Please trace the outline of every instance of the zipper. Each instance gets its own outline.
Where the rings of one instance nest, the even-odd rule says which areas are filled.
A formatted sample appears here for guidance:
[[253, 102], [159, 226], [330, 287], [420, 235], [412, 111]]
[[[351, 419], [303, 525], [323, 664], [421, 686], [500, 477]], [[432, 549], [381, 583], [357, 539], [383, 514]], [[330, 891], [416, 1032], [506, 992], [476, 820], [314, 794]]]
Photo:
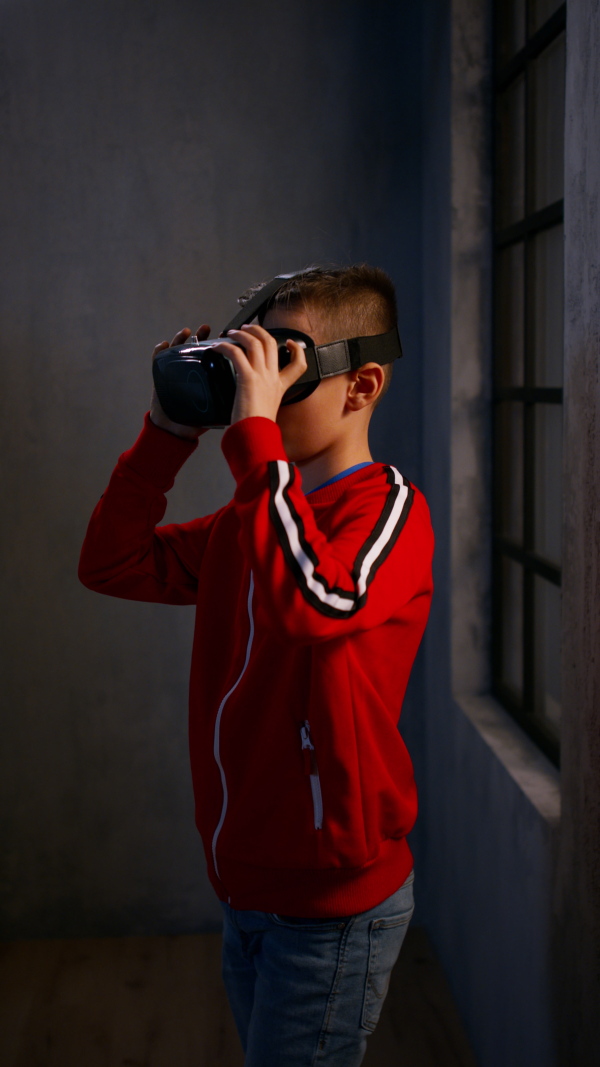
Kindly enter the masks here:
[[216, 855], [217, 842], [224, 822], [228, 804], [228, 795], [227, 784], [220, 754], [220, 733], [223, 710], [227, 701], [239, 684], [248, 666], [254, 634], [254, 623], [252, 607], [252, 602], [254, 587], [253, 574], [251, 570], [247, 606], [250, 627], [245, 659], [242, 669], [235, 683], [223, 698], [218, 710], [215, 723], [214, 740], [214, 758], [219, 768], [223, 793], [223, 803], [220, 818], [214, 833], [212, 843], [212, 853], [214, 866], [217, 877], [220, 878]]
[[323, 816], [323, 808], [321, 786], [314, 745], [311, 738], [309, 721], [305, 720], [300, 730], [304, 760], [304, 766], [305, 774], [309, 775], [313, 803], [314, 825], [315, 829], [322, 830]]

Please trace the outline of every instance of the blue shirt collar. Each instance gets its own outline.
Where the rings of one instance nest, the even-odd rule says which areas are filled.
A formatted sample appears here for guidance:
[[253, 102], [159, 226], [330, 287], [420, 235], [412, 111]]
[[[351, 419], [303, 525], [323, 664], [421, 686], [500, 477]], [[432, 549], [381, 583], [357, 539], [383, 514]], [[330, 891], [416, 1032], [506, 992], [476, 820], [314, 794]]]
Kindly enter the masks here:
[[348, 468], [313, 489], [308, 491], [307, 495], [308, 495], [334, 483], [362, 468], [371, 464], [372, 461], [364, 461]]

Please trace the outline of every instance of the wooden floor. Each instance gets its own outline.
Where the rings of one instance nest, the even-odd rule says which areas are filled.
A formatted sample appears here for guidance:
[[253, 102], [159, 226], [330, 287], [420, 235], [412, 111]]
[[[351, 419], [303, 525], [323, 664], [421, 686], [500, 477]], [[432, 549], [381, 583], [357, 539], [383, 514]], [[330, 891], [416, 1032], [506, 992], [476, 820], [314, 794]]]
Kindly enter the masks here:
[[[0, 945], [0, 1067], [242, 1067], [243, 1057], [220, 977], [220, 934], [190, 936], [11, 942]], [[409, 929], [377, 1030], [371, 1039], [363, 1067], [476, 1067], [460, 1024], [445, 980], [422, 928]]]

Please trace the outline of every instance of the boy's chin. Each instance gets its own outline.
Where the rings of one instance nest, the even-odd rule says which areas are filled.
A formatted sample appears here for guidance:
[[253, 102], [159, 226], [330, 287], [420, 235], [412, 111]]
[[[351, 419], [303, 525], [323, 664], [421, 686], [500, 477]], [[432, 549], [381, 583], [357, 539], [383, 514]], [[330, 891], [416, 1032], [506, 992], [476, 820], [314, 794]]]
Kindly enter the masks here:
[[[301, 412], [291, 409], [280, 409], [276, 420], [280, 429], [285, 450], [289, 460], [297, 464], [308, 461], [314, 455], [314, 429], [310, 427], [307, 417], [309, 413], [306, 409]], [[303, 406], [299, 404], [297, 408]]]
[[282, 432], [282, 438], [285, 451], [288, 458], [291, 462], [298, 463], [298, 449], [294, 447], [293, 442], [289, 440], [285, 433]]
[[280, 426], [284, 448], [287, 456], [290, 461], [294, 463], [299, 463], [308, 458], [304, 453], [307, 450], [302, 448], [289, 431], [286, 433], [285, 427]]

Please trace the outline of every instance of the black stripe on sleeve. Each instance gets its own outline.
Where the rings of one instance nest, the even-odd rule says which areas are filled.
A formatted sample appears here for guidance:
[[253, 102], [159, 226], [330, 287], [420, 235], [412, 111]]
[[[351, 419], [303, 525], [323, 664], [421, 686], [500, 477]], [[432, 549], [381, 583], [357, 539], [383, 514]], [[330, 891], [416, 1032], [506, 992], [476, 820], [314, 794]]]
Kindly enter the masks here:
[[294, 505], [289, 492], [295, 480], [295, 467], [289, 463], [290, 479], [282, 494], [297, 532], [301, 548], [314, 567], [312, 580], [319, 583], [328, 595], [337, 595], [353, 602], [353, 606], [345, 610], [323, 602], [310, 587], [305, 574], [293, 551], [286, 528], [278, 511], [275, 499], [280, 487], [280, 475], [277, 461], [271, 461], [269, 465], [270, 490], [269, 513], [277, 533], [284, 557], [296, 579], [300, 589], [307, 602], [322, 614], [335, 619], [349, 618], [366, 603], [368, 588], [379, 568], [391, 552], [405, 524], [414, 499], [414, 489], [407, 480], [402, 479], [408, 490], [406, 500], [396, 523], [376, 558], [371, 564], [364, 593], [359, 597], [356, 588], [363, 563], [369, 551], [381, 535], [390, 516], [402, 486], [396, 482], [392, 468], [388, 466], [384, 467], [390, 488], [381, 513], [373, 529], [359, 551], [352, 570], [352, 575], [355, 586], [353, 590], [330, 586], [325, 577], [317, 571], [319, 560], [312, 545], [307, 541], [303, 522]]

